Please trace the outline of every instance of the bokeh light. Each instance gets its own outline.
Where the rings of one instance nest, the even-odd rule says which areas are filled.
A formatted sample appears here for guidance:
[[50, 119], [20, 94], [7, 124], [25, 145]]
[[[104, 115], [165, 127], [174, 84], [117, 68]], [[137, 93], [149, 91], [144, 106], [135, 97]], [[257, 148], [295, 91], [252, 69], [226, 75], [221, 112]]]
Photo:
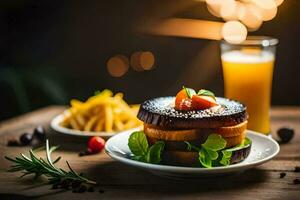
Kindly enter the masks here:
[[234, 0], [224, 0], [224, 2], [221, 7], [220, 12], [221, 17], [226, 21], [232, 20], [236, 20], [238, 18], [237, 14], [238, 16], [237, 7], [237, 2]]
[[143, 51], [140, 55], [140, 61], [141, 67], [145, 70], [151, 70], [153, 67], [155, 62], [155, 58], [152, 52], [148, 51], [144, 52]]
[[251, 30], [256, 30], [261, 26], [263, 21], [262, 18], [260, 11], [256, 9], [256, 7], [252, 4], [243, 5], [245, 6], [245, 8], [244, 12], [240, 14], [239, 19], [245, 25]]
[[283, 3], [284, 0], [275, 0], [276, 5], [279, 6]]
[[272, 19], [276, 16], [277, 12], [277, 6], [274, 0], [252, 0], [253, 3], [256, 7], [256, 9], [260, 10], [262, 17], [262, 18], [264, 21], [268, 21]]
[[225, 40], [231, 43], [235, 44], [243, 42], [246, 39], [247, 35], [247, 30], [245, 26], [241, 23], [238, 21], [229, 21], [225, 23], [222, 29], [222, 34]]
[[128, 71], [129, 67], [129, 61], [127, 57], [123, 55], [118, 55], [111, 57], [107, 62], [107, 69], [109, 74], [114, 77], [120, 77], [122, 76]]
[[[284, 0], [205, 0], [207, 7], [208, 11], [215, 16], [222, 18], [226, 21], [234, 21], [238, 20], [247, 27], [246, 31], [254, 31], [258, 29], [262, 25], [263, 21], [268, 21], [273, 19], [276, 15], [278, 10], [277, 7], [282, 4]], [[228, 27], [232, 27], [231, 23], [225, 23], [226, 27], [224, 27], [222, 32], [226, 33], [229, 32]], [[226, 41], [229, 35], [222, 35]], [[239, 25], [241, 31], [241, 29], [244, 35], [244, 29]], [[235, 32], [239, 29], [231, 31]], [[230, 38], [236, 38], [234, 36]]]
[[153, 67], [155, 62], [155, 58], [152, 52], [148, 51], [138, 51], [133, 53], [130, 58], [130, 64], [132, 68], [136, 71], [151, 70]]
[[134, 52], [130, 57], [130, 65], [132, 68], [133, 69], [136, 71], [143, 71], [143, 69], [141, 65], [140, 66], [140, 61], [141, 53], [143, 52], [137, 51], [139, 52]]

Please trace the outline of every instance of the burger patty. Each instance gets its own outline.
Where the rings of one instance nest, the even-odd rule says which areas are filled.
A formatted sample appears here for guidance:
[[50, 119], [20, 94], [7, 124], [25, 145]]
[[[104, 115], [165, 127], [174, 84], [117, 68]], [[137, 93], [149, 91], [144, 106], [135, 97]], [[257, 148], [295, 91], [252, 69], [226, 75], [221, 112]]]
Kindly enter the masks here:
[[166, 128], [178, 130], [181, 129], [189, 129], [212, 128], [217, 128], [221, 127], [234, 126], [243, 122], [247, 120], [248, 117], [245, 106], [238, 102], [224, 98], [217, 97], [216, 100], [219, 106], [213, 107], [209, 109], [193, 111], [179, 111], [174, 108], [175, 97], [161, 97], [146, 101], [142, 104], [138, 113], [137, 117], [142, 121], [147, 124], [153, 125]]

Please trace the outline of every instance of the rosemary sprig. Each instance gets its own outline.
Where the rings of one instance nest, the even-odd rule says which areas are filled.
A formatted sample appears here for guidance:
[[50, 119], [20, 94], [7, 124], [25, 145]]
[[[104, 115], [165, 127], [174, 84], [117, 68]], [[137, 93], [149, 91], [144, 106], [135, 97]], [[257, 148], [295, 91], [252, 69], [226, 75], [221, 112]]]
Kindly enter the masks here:
[[54, 164], [58, 162], [62, 157], [58, 157], [53, 162], [51, 158], [51, 153], [59, 147], [55, 146], [51, 147], [50, 148], [48, 139], [46, 142], [46, 159], [42, 158], [38, 158], [35, 154], [33, 150], [29, 150], [29, 157], [21, 153], [19, 157], [12, 158], [5, 156], [5, 158], [13, 163], [8, 171], [11, 172], [23, 172], [23, 175], [20, 177], [23, 177], [27, 175], [34, 174], [36, 178], [42, 175], [46, 176], [48, 180], [49, 184], [57, 185], [61, 185], [63, 183], [68, 187], [75, 183], [77, 186], [82, 184], [88, 184], [93, 185], [98, 184], [94, 181], [92, 181], [82, 176], [73, 170], [67, 160], [66, 162], [69, 169], [69, 172], [55, 166]]

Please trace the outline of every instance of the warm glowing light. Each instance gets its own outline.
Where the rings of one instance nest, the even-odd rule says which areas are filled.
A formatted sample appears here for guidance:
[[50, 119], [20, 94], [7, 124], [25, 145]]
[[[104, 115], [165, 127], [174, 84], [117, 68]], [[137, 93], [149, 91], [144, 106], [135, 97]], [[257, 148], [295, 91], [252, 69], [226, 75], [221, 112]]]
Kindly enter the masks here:
[[237, 19], [241, 19], [245, 14], [246, 10], [246, 6], [242, 3], [241, 2], [237, 2], [236, 9], [237, 15]]
[[145, 70], [151, 70], [153, 68], [155, 61], [155, 59], [153, 53], [149, 51], [145, 52], [142, 52], [140, 56], [140, 61], [141, 67]]
[[237, 8], [237, 2], [234, 0], [224, 0], [224, 2], [221, 6], [220, 14], [222, 18], [226, 21], [232, 20], [236, 20], [238, 18], [237, 13], [238, 15]]
[[207, 8], [210, 13], [217, 17], [221, 17], [220, 10], [221, 12], [222, 1], [218, 0], [206, 0]]
[[239, 20], [247, 27], [249, 31], [254, 31], [258, 29], [262, 25], [263, 21], [268, 21], [273, 19], [276, 15], [278, 10], [277, 7], [282, 4], [284, 0], [205, 0], [209, 12], [218, 17], [222, 17], [226, 21], [230, 21]]
[[225, 23], [222, 29], [222, 32], [224, 39], [230, 43], [232, 43], [237, 44], [242, 42], [246, 39], [247, 35], [247, 30], [245, 26], [241, 23], [237, 21], [229, 21]]
[[222, 39], [221, 31], [224, 23], [204, 20], [185, 19], [177, 18], [172, 18], [164, 20], [163, 20], [157, 23], [158, 24], [153, 24], [145, 29], [148, 33], [160, 35], [171, 36], [175, 36], [193, 38], [202, 38], [207, 39], [218, 40]]
[[264, 21], [268, 21], [272, 19], [276, 16], [277, 12], [277, 6], [274, 0], [252, 0], [253, 4], [260, 10], [262, 17], [262, 18]]
[[129, 67], [129, 61], [127, 57], [123, 55], [118, 55], [111, 57], [107, 62], [107, 69], [110, 75], [114, 77], [120, 77], [122, 76], [128, 71]]
[[283, 2], [285, 0], [274, 0], [277, 6], [280, 6]]
[[153, 67], [155, 62], [155, 58], [152, 52], [148, 51], [143, 52], [141, 51], [137, 52], [135, 52], [131, 55], [130, 60], [130, 64], [132, 68], [136, 71], [151, 70]]
[[260, 27], [263, 21], [262, 18], [261, 13], [255, 6], [251, 4], [246, 4], [244, 8], [245, 8], [244, 12], [240, 14], [239, 18], [243, 24], [247, 26], [251, 31], [256, 30]]
[[239, 1], [245, 3], [249, 3], [253, 0], [241, 0]]
[[132, 68], [136, 71], [143, 71], [143, 69], [140, 63], [140, 59], [142, 52], [135, 52], [131, 55], [130, 60], [130, 64]]

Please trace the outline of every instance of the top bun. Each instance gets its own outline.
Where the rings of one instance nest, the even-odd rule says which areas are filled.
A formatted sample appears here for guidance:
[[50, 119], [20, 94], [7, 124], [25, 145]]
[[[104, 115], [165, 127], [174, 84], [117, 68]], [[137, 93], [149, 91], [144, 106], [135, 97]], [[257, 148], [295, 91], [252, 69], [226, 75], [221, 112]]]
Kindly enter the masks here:
[[220, 127], [233, 126], [243, 122], [247, 120], [248, 116], [246, 111], [246, 107], [242, 104], [236, 101], [227, 99], [226, 98], [216, 97], [216, 100], [219, 105], [205, 110], [181, 111], [176, 110], [174, 105], [175, 97], [160, 97], [145, 101], [141, 106], [138, 113], [138, 118], [145, 123], [170, 129], [188, 129], [211, 128], [216, 128]]

